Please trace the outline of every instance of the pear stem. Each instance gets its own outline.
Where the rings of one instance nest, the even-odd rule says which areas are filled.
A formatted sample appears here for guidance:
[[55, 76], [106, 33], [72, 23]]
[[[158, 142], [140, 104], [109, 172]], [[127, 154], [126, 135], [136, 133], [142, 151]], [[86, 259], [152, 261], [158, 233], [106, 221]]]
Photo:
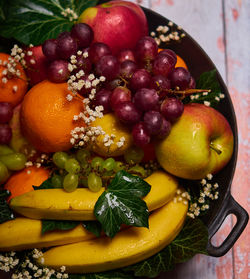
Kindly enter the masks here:
[[219, 155], [223, 152], [217, 148], [211, 143], [210, 144], [210, 148], [212, 149]]

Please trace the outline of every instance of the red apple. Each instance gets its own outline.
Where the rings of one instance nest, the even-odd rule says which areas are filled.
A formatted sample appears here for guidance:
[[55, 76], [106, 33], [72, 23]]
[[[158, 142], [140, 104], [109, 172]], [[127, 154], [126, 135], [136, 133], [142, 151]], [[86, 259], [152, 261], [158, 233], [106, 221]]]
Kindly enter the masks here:
[[200, 104], [193, 103], [191, 104], [185, 105], [183, 115], [172, 126], [170, 135], [155, 145], [156, 151], [156, 156], [161, 166], [168, 172], [179, 177], [194, 180], [203, 178], [210, 173], [214, 174], [223, 168], [229, 161], [233, 153], [234, 139], [232, 131], [228, 122], [222, 114], [213, 108]]
[[120, 50], [125, 49], [133, 49], [140, 38], [148, 34], [148, 29], [147, 20], [145, 15], [142, 9], [137, 5], [133, 3], [125, 1], [110, 1], [110, 2], [86, 9], [81, 15], [78, 22], [82, 22], [87, 24], [91, 26], [94, 32], [94, 41], [102, 42], [108, 45], [112, 49], [113, 54], [117, 54]]
[[29, 82], [31, 86], [33, 86], [38, 83], [46, 79], [47, 77], [47, 72], [48, 64], [49, 64], [48, 60], [43, 53], [41, 44], [38, 46], [30, 47], [26, 49], [25, 54], [25, 59], [27, 68], [26, 69], [26, 73], [29, 79]]

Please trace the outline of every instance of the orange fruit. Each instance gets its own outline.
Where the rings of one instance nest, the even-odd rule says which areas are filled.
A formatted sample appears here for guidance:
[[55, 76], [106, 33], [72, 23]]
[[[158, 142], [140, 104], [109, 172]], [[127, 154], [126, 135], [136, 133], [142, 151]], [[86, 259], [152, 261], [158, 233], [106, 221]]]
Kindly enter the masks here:
[[20, 71], [20, 75], [19, 77], [16, 75], [11, 73], [8, 70], [6, 63], [10, 63], [9, 62], [8, 58], [12, 56], [9, 55], [4, 53], [0, 53], [0, 93], [1, 91], [0, 98], [0, 102], [8, 102], [14, 107], [21, 102], [26, 92], [27, 92], [28, 86], [27, 78], [24, 70], [20, 63], [17, 62], [16, 65], [15, 69]]
[[4, 187], [5, 189], [10, 191], [12, 195], [8, 197], [8, 201], [13, 198], [15, 197], [34, 190], [32, 186], [40, 186], [43, 182], [49, 178], [49, 171], [46, 169], [42, 167], [38, 168], [34, 166], [32, 166], [15, 173], [9, 178]]
[[[177, 58], [177, 62], [176, 63], [175, 68], [178, 67], [182, 67], [188, 70], [188, 68], [185, 62], [180, 56], [176, 54]], [[158, 48], [158, 52], [162, 51], [163, 50], [165, 49]]]
[[76, 127], [86, 126], [82, 120], [74, 121], [73, 117], [84, 110], [83, 103], [79, 96], [78, 97], [74, 97], [72, 101], [67, 101], [66, 96], [71, 93], [68, 89], [67, 83], [53, 83], [47, 80], [44, 80], [33, 87], [26, 94], [22, 103], [21, 112], [21, 126], [23, 134], [36, 149], [42, 152], [49, 152], [64, 151], [69, 149], [73, 146], [70, 142], [71, 136], [71, 131]]
[[181, 57], [177, 55], [177, 62], [175, 66], [176, 67], [182, 67], [188, 70], [188, 68], [185, 62]]

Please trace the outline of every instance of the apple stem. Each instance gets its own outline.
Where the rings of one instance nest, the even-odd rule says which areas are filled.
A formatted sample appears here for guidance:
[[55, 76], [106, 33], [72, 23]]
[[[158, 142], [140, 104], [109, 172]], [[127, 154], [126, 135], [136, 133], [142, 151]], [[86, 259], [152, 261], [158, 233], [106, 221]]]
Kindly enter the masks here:
[[211, 143], [210, 144], [210, 148], [212, 149], [219, 155], [223, 152], [217, 148]]
[[209, 89], [193, 89], [181, 90], [177, 90], [176, 90], [169, 89], [164, 91], [168, 91], [166, 92], [173, 94], [177, 94], [190, 95], [196, 93], [201, 93], [206, 92], [210, 93], [212, 91]]

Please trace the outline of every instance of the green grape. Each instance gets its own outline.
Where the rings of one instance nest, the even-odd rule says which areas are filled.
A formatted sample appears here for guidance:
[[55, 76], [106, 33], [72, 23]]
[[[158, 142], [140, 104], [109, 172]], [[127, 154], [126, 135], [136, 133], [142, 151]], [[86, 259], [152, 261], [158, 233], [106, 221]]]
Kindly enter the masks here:
[[6, 167], [10, 170], [18, 171], [19, 170], [23, 169], [25, 167], [25, 163], [27, 162], [26, 156], [24, 154], [20, 153], [10, 153], [12, 154], [2, 155], [0, 157], [0, 161], [5, 164]]
[[65, 152], [55, 152], [53, 155], [52, 159], [53, 159], [54, 164], [58, 167], [63, 169], [65, 166], [66, 161], [69, 159], [69, 155]]
[[51, 180], [52, 182], [53, 187], [56, 188], [61, 188], [63, 185], [63, 177], [59, 175], [53, 175]]
[[8, 178], [9, 177], [9, 173], [7, 168], [1, 161], [0, 163], [0, 184], [5, 182]]
[[88, 188], [88, 179], [86, 178], [81, 178], [79, 182], [80, 185], [86, 188]]
[[116, 163], [114, 159], [113, 158], [109, 158], [105, 160], [102, 165], [103, 169], [104, 169], [108, 171], [112, 171], [115, 167]]
[[84, 163], [81, 163], [81, 168], [82, 166], [83, 173], [88, 174], [91, 170], [91, 168], [90, 163], [86, 162], [82, 162]]
[[125, 152], [124, 157], [125, 161], [129, 164], [135, 164], [140, 163], [144, 156], [144, 152], [141, 148], [133, 146], [133, 147], [130, 148], [126, 151]]
[[102, 166], [104, 161], [101, 157], [94, 157], [91, 162], [91, 167], [95, 170], [102, 170]]
[[124, 163], [119, 161], [116, 161], [116, 163], [114, 169], [115, 174], [116, 173], [120, 171], [121, 170], [125, 169]]
[[130, 173], [134, 174], [138, 174], [142, 176], [142, 177], [146, 177], [147, 172], [146, 171], [144, 168], [138, 165], [136, 165], [132, 167], [127, 171]]
[[0, 155], [4, 155], [14, 153], [14, 152], [9, 146], [5, 145], [0, 145]]
[[76, 154], [76, 158], [79, 162], [83, 163], [87, 161], [90, 157], [90, 151], [86, 149], [82, 149], [78, 150]]
[[102, 179], [98, 175], [93, 172], [91, 172], [88, 176], [88, 187], [91, 191], [96, 192], [97, 192], [101, 189], [102, 185]]
[[63, 182], [63, 186], [64, 190], [68, 192], [72, 192], [76, 190], [78, 186], [78, 175], [71, 173], [69, 173], [64, 177]]
[[72, 173], [77, 173], [79, 172], [81, 167], [80, 166], [79, 162], [76, 159], [72, 158], [68, 160], [67, 160], [65, 164], [65, 167], [64, 167], [67, 172]]

